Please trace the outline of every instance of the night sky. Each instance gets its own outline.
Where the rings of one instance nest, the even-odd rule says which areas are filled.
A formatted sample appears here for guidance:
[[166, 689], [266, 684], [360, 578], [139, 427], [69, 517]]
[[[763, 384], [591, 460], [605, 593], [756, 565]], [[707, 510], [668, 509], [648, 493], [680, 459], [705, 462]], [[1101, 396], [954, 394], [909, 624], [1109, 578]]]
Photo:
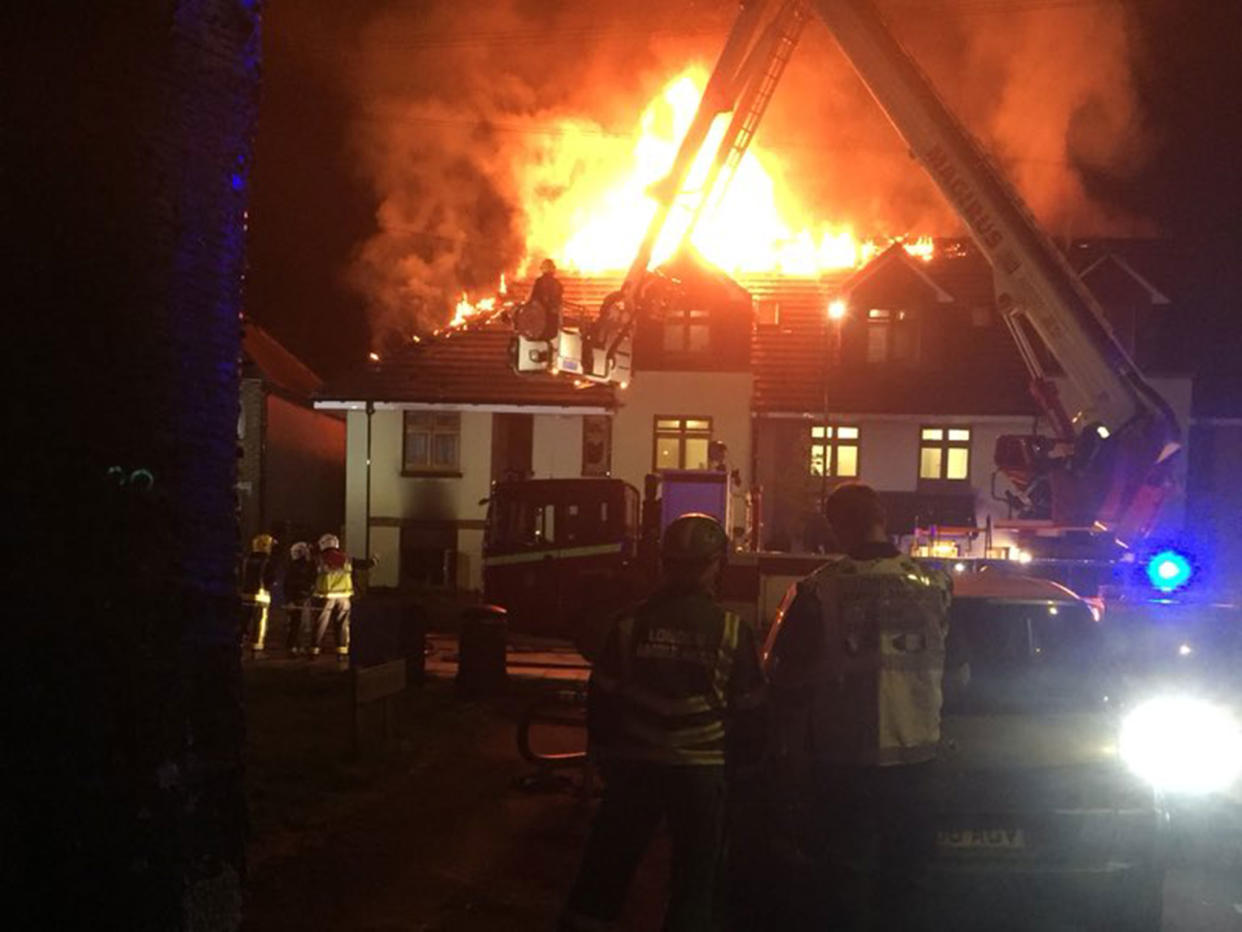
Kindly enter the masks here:
[[[614, 90], [591, 116], [605, 125], [621, 125], [641, 101], [635, 75], [676, 62], [679, 52], [709, 60], [720, 45], [733, 11], [730, 3], [638, 0], [627, 4], [566, 2], [469, 3], [308, 0], [267, 0], [264, 16], [264, 77], [252, 194], [247, 312], [328, 378], [359, 363], [382, 336], [373, 294], [360, 284], [356, 268], [361, 249], [376, 233], [383, 174], [365, 148], [384, 128], [378, 97], [434, 102], [482, 124], [504, 118], [480, 107], [511, 113], [555, 106], [582, 108], [585, 76]], [[1242, 350], [1242, 174], [1238, 167], [1242, 144], [1242, 3], [1155, 0], [905, 0], [881, 4], [896, 31], [970, 127], [987, 141], [989, 72], [965, 75], [951, 58], [964, 35], [983, 56], [1069, 10], [1117, 19], [1125, 37], [1124, 71], [1133, 101], [1125, 142], [1132, 152], [1114, 147], [1103, 161], [1092, 157], [1092, 101], [1076, 108], [1065, 134], [1065, 167], [1092, 206], [1072, 216], [1124, 216], [1132, 226], [1168, 237], [1195, 257], [1187, 291], [1181, 295], [1205, 348], [1198, 356], [1209, 368], [1228, 369]], [[450, 152], [447, 171], [480, 189], [470, 202], [473, 238], [485, 245], [453, 257], [455, 274], [468, 284], [473, 270], [503, 268], [523, 241], [521, 205], [466, 158]], [[812, 22], [785, 81], [819, 80], [820, 68], [843, 68], [820, 24]], [[798, 94], [782, 86], [760, 137], [799, 124]], [[407, 128], [424, 151], [436, 149], [436, 120]], [[1011, 141], [999, 160], [1022, 176], [1022, 155]], [[434, 196], [435, 177], [423, 177], [423, 186], [403, 193], [412, 200]], [[1118, 231], [1081, 221], [1074, 235]], [[839, 194], [826, 189], [815, 194], [830, 213]], [[1098, 64], [1078, 52], [1065, 67], [1092, 68]], [[860, 107], [872, 105], [859, 86], [849, 91]], [[807, 136], [820, 132], [811, 119]]]

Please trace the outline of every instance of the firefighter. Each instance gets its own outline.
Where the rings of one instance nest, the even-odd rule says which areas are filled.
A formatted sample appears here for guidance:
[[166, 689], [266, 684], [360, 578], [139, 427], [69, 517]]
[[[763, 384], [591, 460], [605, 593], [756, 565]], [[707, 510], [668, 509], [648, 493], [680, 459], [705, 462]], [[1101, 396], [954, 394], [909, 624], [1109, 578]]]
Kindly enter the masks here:
[[716, 882], [722, 851], [727, 773], [757, 758], [762, 738], [762, 676], [750, 626], [715, 602], [712, 592], [727, 553], [727, 536], [715, 519], [703, 514], [687, 514], [671, 522], [661, 541], [662, 585], [648, 600], [616, 618], [594, 666], [589, 684], [588, 715], [589, 752], [604, 776], [604, 793], [562, 921], [562, 930], [596, 929], [619, 918], [634, 871], [658, 827], [666, 818], [673, 843], [672, 881], [664, 928], [671, 930], [715, 929]]
[[290, 654], [296, 655], [301, 653], [302, 649], [300, 644], [302, 632], [307, 625], [317, 573], [316, 563], [311, 558], [310, 545], [299, 540], [290, 547], [290, 560], [285, 571], [283, 585], [284, 601], [288, 625], [286, 646]]
[[516, 310], [514, 322], [517, 331], [530, 340], [554, 340], [559, 333], [563, 298], [563, 286], [556, 277], [556, 267], [550, 259], [545, 259], [541, 265], [541, 274], [532, 287], [528, 300]]
[[314, 588], [314, 598], [319, 611], [310, 646], [311, 657], [319, 655], [321, 642], [330, 623], [335, 626], [338, 659], [348, 658], [349, 649], [351, 604], [354, 591], [353, 574], [355, 567], [369, 568], [375, 564], [375, 559], [356, 560], [342, 550], [338, 536], [328, 533], [319, 537]]
[[549, 314], [559, 316], [563, 301], [563, 286], [556, 276], [556, 267], [552, 259], [544, 259], [540, 267], [541, 274], [534, 284], [529, 298], [530, 302], [542, 304]]
[[272, 557], [276, 540], [271, 534], [261, 533], [253, 538], [249, 553], [243, 561], [240, 574], [241, 579], [240, 592], [242, 603], [242, 618], [241, 629], [242, 639], [248, 640], [254, 657], [261, 656], [264, 648], [268, 616], [276, 572], [275, 562]]
[[[939, 740], [944, 653], [951, 582], [944, 574], [926, 569], [894, 548], [886, 532], [885, 512], [877, 492], [862, 483], [847, 483], [832, 491], [824, 510], [842, 552], [798, 584], [782, 627], [791, 639], [788, 656], [817, 656], [808, 729], [803, 729], [817, 798], [811, 803], [834, 881], [825, 885], [826, 871], [816, 874], [830, 904], [828, 911], [840, 928], [906, 929], [913, 927], [912, 898], [922, 863], [931, 847], [929, 776]], [[775, 687], [783, 686], [779, 665], [769, 669]]]

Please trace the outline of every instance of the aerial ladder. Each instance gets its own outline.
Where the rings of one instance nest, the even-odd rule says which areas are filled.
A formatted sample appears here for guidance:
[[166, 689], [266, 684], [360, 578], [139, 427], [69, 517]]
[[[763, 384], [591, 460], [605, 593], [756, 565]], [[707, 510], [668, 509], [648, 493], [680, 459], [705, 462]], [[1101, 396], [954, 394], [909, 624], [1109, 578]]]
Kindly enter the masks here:
[[[631, 377], [632, 331], [638, 316], [658, 316], [668, 297], [667, 281], [649, 271], [654, 251], [675, 207], [690, 212], [692, 218], [686, 238], [711, 204], [718, 201], [747, 149], [810, 14], [805, 0], [745, 0], [707, 83], [695, 115], [682, 140], [667, 175], [648, 189], [656, 207], [621, 286], [603, 300], [598, 317], [592, 322], [563, 321], [554, 334], [539, 326], [526, 333], [519, 325], [511, 355], [518, 372], [553, 372], [591, 381], [626, 385]], [[688, 187], [692, 169], [718, 117], [732, 113], [703, 184]]]
[[[1043, 482], [1049, 490], [1046, 516], [1053, 526], [1089, 529], [1124, 543], [1142, 537], [1151, 527], [1173, 484], [1173, 465], [1182, 434], [1168, 403], [1152, 388], [1106, 324], [1102, 310], [1019, 196], [952, 112], [908, 53], [901, 47], [870, 0], [817, 0], [811, 5], [910, 150], [965, 223], [994, 272], [997, 305], [1031, 374], [1031, 390], [1055, 431], [1052, 445], [1037, 436], [1004, 436], [997, 444], [997, 466], [1023, 489]], [[741, 50], [751, 48], [767, 4], [744, 4], [666, 184], [679, 190], [714, 118], [750, 88], [756, 102], [769, 100], [749, 84], [762, 80], [758, 73], [742, 74], [737, 63], [746, 62], [766, 76], [781, 46], [772, 41], [761, 66]], [[658, 302], [643, 306], [651, 252], [673, 199], [664, 190], [659, 209], [620, 291], [603, 303], [597, 336], [604, 348], [595, 377], [602, 381], [624, 381], [612, 376], [608, 360], [627, 347], [635, 315], [659, 312]], [[1056, 360], [1075, 393], [1072, 410], [1067, 409], [1036, 348], [1041, 343]], [[728, 145], [746, 145], [758, 121], [735, 111]], [[781, 31], [773, 26], [791, 4], [784, 4], [762, 35]]]

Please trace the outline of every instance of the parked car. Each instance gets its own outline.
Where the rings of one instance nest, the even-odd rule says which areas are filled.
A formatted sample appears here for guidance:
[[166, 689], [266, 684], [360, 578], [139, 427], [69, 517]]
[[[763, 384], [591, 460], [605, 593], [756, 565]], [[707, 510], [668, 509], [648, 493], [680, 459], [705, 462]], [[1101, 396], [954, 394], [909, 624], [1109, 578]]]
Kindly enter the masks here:
[[[1080, 928], [1158, 930], [1161, 924], [1167, 817], [1159, 791], [1127, 767], [1119, 746], [1121, 720], [1132, 704], [1104, 646], [1103, 633], [1091, 606], [1057, 583], [989, 570], [956, 576], [946, 656], [941, 746], [919, 803], [931, 818], [925, 832], [929, 860], [920, 890], [920, 912], [939, 928]], [[772, 687], [776, 744], [765, 786], [769, 799], [765, 819], [774, 829], [772, 843], [763, 846], [768, 863], [759, 871], [788, 903], [822, 896], [837, 875], [824, 862], [817, 837], [815, 769], [807, 754], [818, 663], [793, 648], [809, 640], [790, 634], [778, 616], [764, 656]], [[815, 914], [814, 908], [785, 908], [781, 920], [788, 928]]]

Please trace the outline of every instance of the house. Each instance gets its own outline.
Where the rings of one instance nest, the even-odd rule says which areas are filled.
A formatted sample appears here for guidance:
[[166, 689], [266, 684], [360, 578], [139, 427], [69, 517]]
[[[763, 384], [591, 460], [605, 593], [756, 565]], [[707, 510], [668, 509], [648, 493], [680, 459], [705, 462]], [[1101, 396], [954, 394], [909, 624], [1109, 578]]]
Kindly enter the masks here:
[[252, 320], [244, 320], [242, 342], [243, 353], [240, 392], [241, 408], [238, 423], [238, 466], [237, 495], [243, 543], [261, 531], [273, 532], [283, 545], [299, 540], [314, 541], [322, 532], [339, 530], [344, 516], [345, 480], [345, 422], [339, 415], [315, 410], [311, 399], [323, 384], [317, 375]]
[[[483, 521], [490, 482], [507, 476], [558, 477], [611, 474], [642, 489], [646, 475], [669, 469], [705, 468], [721, 457], [739, 502], [751, 492], [762, 547], [809, 549], [821, 543], [820, 502], [838, 481], [866, 480], [884, 495], [893, 526], [909, 546], [966, 556], [1012, 553], [1014, 513], [992, 464], [997, 437], [1050, 430], [1028, 392], [1029, 376], [996, 307], [991, 269], [971, 245], [945, 240], [929, 262], [892, 247], [858, 270], [820, 278], [758, 277], [734, 282], [689, 255], [664, 268], [681, 291], [662, 320], [642, 320], [635, 330], [633, 383], [613, 388], [511, 371], [508, 327], [502, 320], [481, 321], [405, 346], [396, 356], [364, 367], [320, 391], [318, 408], [348, 411], [347, 541], [350, 548], [401, 554], [376, 572], [377, 584], [429, 583], [474, 588], [480, 584]], [[1191, 379], [1146, 333], [1174, 318], [1177, 297], [1164, 282], [1146, 278], [1120, 247], [1075, 252], [1076, 267], [1101, 295], [1105, 310], [1184, 424], [1190, 423]], [[567, 309], [595, 310], [619, 280], [563, 277]], [[1053, 372], [1068, 397], [1073, 389]], [[1178, 506], [1166, 518], [1180, 523]]]
[[[993, 453], [998, 437], [1052, 432], [1028, 390], [1030, 378], [1003, 320], [996, 312], [991, 269], [979, 252], [963, 244], [942, 243], [933, 259], [925, 262], [895, 245], [843, 280], [794, 283], [784, 280], [747, 283], [759, 303], [753, 353], [755, 438], [758, 483], [764, 488], [764, 544], [775, 548], [813, 547], [823, 526], [816, 518], [823, 499], [840, 481], [861, 480], [873, 485], [886, 499], [892, 531], [950, 556], [1012, 555], [1019, 522], [1005, 495], [1007, 480], [993, 469]], [[1099, 297], [1108, 317], [1126, 320], [1126, 348], [1133, 350], [1168, 310], [1169, 299], [1110, 254], [1083, 256], [1087, 287], [1111, 286]], [[1166, 366], [1157, 342], [1142, 343], [1149, 381], [1170, 401], [1181, 424], [1189, 423], [1190, 377]], [[1068, 406], [1074, 403], [1074, 389], [1053, 365], [1050, 372]], [[1163, 520], [1179, 524], [1179, 501], [1166, 510]]]
[[344, 544], [351, 552], [381, 555], [368, 580], [374, 586], [436, 585], [470, 589], [481, 588], [481, 560], [486, 503], [493, 480], [520, 477], [557, 478], [608, 474], [614, 393], [610, 387], [576, 387], [572, 381], [546, 376], [518, 376], [509, 361], [510, 329], [506, 323], [482, 321], [408, 344], [386, 359], [377, 360], [322, 389], [316, 408], [345, 412], [347, 433]]

